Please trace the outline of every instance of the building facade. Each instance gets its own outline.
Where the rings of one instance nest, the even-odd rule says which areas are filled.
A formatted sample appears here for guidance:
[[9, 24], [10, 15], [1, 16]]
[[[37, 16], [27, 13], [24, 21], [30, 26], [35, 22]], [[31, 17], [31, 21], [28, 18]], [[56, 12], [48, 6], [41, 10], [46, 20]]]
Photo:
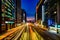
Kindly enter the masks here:
[[16, 8], [16, 0], [0, 0], [1, 5], [0, 9], [1, 7], [1, 11], [0, 14], [1, 12], [0, 16], [1, 14], [0, 20], [1, 18], [0, 22], [1, 20], [0, 25], [0, 32], [3, 32], [10, 29], [16, 27], [14, 26], [15, 22], [15, 18]]
[[21, 22], [26, 23], [26, 11], [23, 9], [21, 9]]
[[[39, 16], [41, 16], [41, 18], [43, 22], [43, 24], [47, 25], [47, 26], [55, 26], [56, 24], [60, 25], [60, 21], [59, 20], [60, 20], [59, 14], [60, 15], [60, 5], [59, 4], [60, 4], [60, 1], [59, 0], [40, 0], [40, 2], [38, 3], [37, 7], [36, 7], [37, 9], [36, 9], [37, 10], [36, 13], [38, 13], [37, 15], [39, 15], [39, 16], [37, 16], [37, 19], [40, 19], [40, 17]], [[40, 12], [40, 13], [37, 12]], [[39, 8], [39, 7], [41, 7]], [[40, 14], [40, 13], [42, 13]]]
[[21, 0], [16, 0], [16, 20], [15, 21], [16, 25], [21, 23]]
[[60, 20], [59, 22], [60, 19], [59, 14], [60, 16], [60, 12], [58, 11], [60, 11], [60, 7], [59, 2], [60, 4], [59, 0], [54, 0], [56, 1], [51, 0], [47, 1], [49, 0], [45, 1], [44, 0], [45, 12], [45, 18], [46, 16], [45, 21], [48, 20], [46, 21], [51, 20], [53, 22], [49, 24], [51, 25], [55, 25], [56, 23], [59, 24], [60, 24]]
[[59, 6], [60, 2], [59, 0], [53, 0], [55, 1], [51, 0], [45, 0], [43, 4], [44, 4], [45, 9], [44, 13], [45, 11], [45, 21], [47, 22], [48, 26], [50, 26], [56, 28], [57, 28], [57, 33], [60, 32], [59, 29], [60, 31], [59, 27], [60, 29], [60, 4]]
[[59, 6], [60, 2], [59, 0], [44, 0], [41, 4], [40, 2], [40, 6], [42, 7], [41, 11], [42, 9], [41, 14], [42, 12], [42, 19], [43, 25], [46, 25], [46, 27], [51, 28], [51, 27], [56, 28], [58, 29], [56, 31], [57, 33], [60, 32], [59, 29], [60, 31], [59, 27], [60, 29], [60, 20], [59, 22], [60, 18], [60, 15], [59, 17], [60, 13], [60, 4]]

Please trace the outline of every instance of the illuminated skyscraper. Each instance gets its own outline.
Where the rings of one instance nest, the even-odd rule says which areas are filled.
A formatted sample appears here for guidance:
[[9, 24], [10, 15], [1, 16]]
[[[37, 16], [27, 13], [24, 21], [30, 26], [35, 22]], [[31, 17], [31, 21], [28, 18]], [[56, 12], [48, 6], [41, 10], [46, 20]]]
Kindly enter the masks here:
[[1, 10], [1, 16], [0, 20], [1, 18], [0, 22], [1, 21], [0, 23], [1, 27], [0, 25], [0, 30], [3, 31], [13, 28], [15, 26], [13, 26], [15, 22], [14, 23], [15, 18], [16, 6], [16, 0], [2, 0], [0, 1], [1, 3], [1, 8], [0, 6]]
[[26, 21], [26, 11], [23, 9], [21, 9], [21, 22], [25, 23]]
[[21, 0], [16, 0], [16, 22], [17, 24], [22, 22], [20, 21], [21, 19]]

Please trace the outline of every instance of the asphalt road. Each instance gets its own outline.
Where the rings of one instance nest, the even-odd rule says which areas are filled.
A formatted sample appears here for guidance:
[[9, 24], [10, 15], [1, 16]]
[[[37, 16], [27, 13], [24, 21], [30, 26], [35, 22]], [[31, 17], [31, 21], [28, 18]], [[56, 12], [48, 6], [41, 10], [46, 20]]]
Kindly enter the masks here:
[[33, 28], [45, 39], [43, 40], [60, 40], [60, 37], [58, 35], [51, 33], [50, 32], [39, 27], [34, 27], [36, 26], [32, 27]]
[[[16, 35], [15, 39], [14, 40], [18, 37], [18, 40], [60, 40], [60, 36], [57, 35], [49, 32], [48, 30], [44, 30], [44, 29], [37, 26], [25, 26], [27, 25], [23, 26], [24, 30], [21, 32], [19, 31]], [[21, 35], [20, 36], [20, 34], [21, 34]]]
[[20, 40], [44, 40], [43, 37], [40, 36], [36, 31], [36, 30], [30, 27], [26, 27], [26, 28], [22, 34], [20, 38]]

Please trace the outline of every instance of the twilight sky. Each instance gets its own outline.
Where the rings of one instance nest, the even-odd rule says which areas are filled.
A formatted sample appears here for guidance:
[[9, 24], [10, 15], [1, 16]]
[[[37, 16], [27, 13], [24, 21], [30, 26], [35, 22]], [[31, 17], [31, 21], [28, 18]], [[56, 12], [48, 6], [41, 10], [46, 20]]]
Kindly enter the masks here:
[[34, 17], [35, 15], [36, 7], [36, 3], [37, 5], [38, 0], [21, 0], [21, 5], [22, 9], [25, 9], [27, 16], [28, 17]]

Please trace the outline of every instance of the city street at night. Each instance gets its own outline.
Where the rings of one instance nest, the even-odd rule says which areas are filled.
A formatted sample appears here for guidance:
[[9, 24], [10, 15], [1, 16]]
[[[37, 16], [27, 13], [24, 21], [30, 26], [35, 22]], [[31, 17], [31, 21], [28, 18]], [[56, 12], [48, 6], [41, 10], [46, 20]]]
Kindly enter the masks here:
[[0, 40], [60, 40], [60, 1], [58, 0], [0, 0]]
[[6, 31], [8, 32], [0, 36], [0, 40], [60, 40], [60, 36], [56, 34], [52, 33], [51, 33], [45, 28], [46, 29], [42, 28], [41, 28], [37, 26], [34, 26], [31, 22], [30, 24], [26, 25], [28, 24], [24, 24], [18, 27], [12, 29], [8, 31]]

